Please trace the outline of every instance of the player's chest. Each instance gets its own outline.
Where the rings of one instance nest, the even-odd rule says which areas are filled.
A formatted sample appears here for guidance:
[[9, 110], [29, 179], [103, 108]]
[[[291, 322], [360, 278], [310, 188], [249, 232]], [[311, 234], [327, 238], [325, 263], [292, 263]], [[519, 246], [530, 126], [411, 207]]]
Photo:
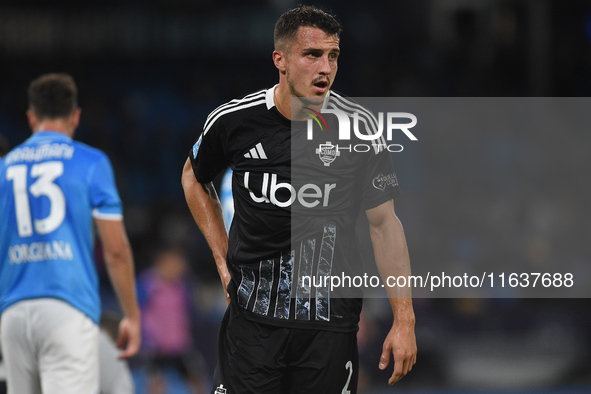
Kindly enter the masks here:
[[273, 169], [286, 174], [298, 175], [310, 177], [350, 177], [366, 164], [365, 156], [372, 154], [374, 148], [370, 145], [364, 146], [357, 144], [333, 142], [329, 137], [323, 136], [309, 140], [303, 131], [293, 130], [285, 126], [280, 126], [261, 128], [254, 126], [244, 126], [230, 135], [228, 146], [228, 151], [234, 171], [241, 172]]

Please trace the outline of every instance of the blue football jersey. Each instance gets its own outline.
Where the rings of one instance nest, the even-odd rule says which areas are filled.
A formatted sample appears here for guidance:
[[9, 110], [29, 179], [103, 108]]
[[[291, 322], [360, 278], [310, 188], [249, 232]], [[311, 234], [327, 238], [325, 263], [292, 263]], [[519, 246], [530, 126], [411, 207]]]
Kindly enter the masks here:
[[97, 274], [93, 258], [93, 218], [117, 220], [122, 220], [122, 205], [115, 184], [112, 166], [106, 154], [99, 150], [73, 140], [65, 134], [51, 131], [42, 131], [34, 134], [22, 144], [13, 149], [0, 162], [0, 212], [2, 224], [0, 228], [0, 313], [12, 304], [25, 299], [46, 297], [64, 300], [84, 313], [97, 323], [101, 312]]

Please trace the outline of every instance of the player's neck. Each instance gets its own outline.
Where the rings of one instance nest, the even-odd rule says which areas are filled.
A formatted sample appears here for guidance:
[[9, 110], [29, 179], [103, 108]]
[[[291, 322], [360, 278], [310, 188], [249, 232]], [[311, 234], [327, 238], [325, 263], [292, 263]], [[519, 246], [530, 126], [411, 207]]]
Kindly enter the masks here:
[[44, 120], [40, 121], [38, 125], [33, 129], [33, 133], [37, 133], [47, 131], [51, 131], [55, 132], [62, 133], [69, 136], [69, 137], [73, 137], [74, 131], [73, 127], [60, 119], [52, 119], [50, 120]]
[[71, 114], [66, 116], [53, 118], [45, 117], [41, 117], [36, 114], [34, 110], [31, 109], [27, 110], [27, 116], [31, 130], [35, 133], [46, 131], [52, 131], [62, 133], [72, 138], [77, 127], [78, 126], [81, 112], [80, 108], [76, 108]]
[[291, 119], [292, 116], [291, 111], [291, 96], [288, 91], [287, 87], [283, 84], [279, 83], [274, 90], [274, 95], [273, 97], [275, 105], [278, 111], [287, 119]]
[[297, 121], [308, 119], [310, 115], [303, 109], [311, 107], [314, 109], [318, 108], [319, 111], [323, 104], [314, 104], [306, 103], [301, 100], [292, 100], [296, 97], [291, 94], [289, 88], [286, 84], [279, 83], [275, 89], [274, 94], [274, 102], [277, 109], [286, 119]]
[[33, 131], [33, 133], [40, 133], [44, 131], [53, 131], [64, 134], [70, 137], [74, 136], [74, 130], [63, 122], [59, 120], [47, 120], [49, 121], [44, 121], [39, 124]]

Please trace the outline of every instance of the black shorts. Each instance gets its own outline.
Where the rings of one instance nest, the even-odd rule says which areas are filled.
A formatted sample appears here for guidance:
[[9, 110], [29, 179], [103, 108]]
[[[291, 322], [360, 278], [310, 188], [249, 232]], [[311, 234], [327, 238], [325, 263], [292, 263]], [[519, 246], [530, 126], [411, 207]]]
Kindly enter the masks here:
[[336, 332], [296, 328], [288, 328], [254, 322], [242, 316], [232, 303], [226, 312], [221, 324], [218, 345], [218, 364], [214, 374], [212, 394], [357, 394], [358, 358], [356, 332]]

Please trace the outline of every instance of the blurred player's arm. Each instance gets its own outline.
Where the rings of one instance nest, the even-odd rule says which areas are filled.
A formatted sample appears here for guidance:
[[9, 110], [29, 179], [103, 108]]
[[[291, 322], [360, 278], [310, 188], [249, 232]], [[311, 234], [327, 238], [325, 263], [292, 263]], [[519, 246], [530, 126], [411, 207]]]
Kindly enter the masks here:
[[[370, 233], [377, 266], [384, 284], [389, 276], [403, 276], [407, 277], [411, 274], [409, 254], [402, 225], [394, 211], [393, 199], [366, 211], [370, 227]], [[390, 385], [398, 381], [411, 370], [416, 361], [417, 349], [414, 329], [415, 325], [415, 318], [412, 303], [411, 288], [386, 287], [394, 318], [393, 325], [383, 344], [383, 350], [378, 367], [383, 370], [388, 366], [391, 352], [394, 356], [394, 371], [389, 380]]]
[[203, 184], [199, 183], [195, 177], [190, 160], [188, 158], [182, 172], [182, 183], [187, 203], [195, 221], [205, 237], [212, 251], [216, 264], [219, 275], [221, 279], [227, 303], [231, 302], [227, 291], [227, 287], [231, 278], [226, 263], [226, 256], [228, 249], [228, 239], [226, 230], [223, 219], [221, 204], [215, 189], [212, 183]]
[[117, 345], [120, 349], [125, 348], [119, 357], [120, 359], [130, 357], [137, 353], [141, 344], [140, 324], [140, 311], [137, 300], [135, 284], [134, 264], [131, 248], [126, 233], [123, 222], [118, 220], [95, 219], [103, 248], [103, 253], [107, 271], [123, 312], [124, 316], [119, 325]]

